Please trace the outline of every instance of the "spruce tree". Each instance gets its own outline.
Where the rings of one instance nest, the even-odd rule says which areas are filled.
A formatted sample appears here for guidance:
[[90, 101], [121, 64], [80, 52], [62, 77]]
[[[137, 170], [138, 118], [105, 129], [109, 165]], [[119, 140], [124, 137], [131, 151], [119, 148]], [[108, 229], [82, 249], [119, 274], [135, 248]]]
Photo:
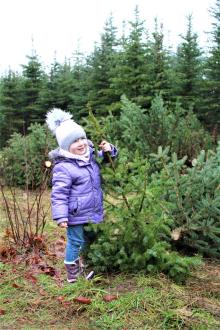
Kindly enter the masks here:
[[216, 130], [218, 131], [220, 120], [219, 103], [220, 105], [220, 78], [219, 80], [220, 74], [220, 0], [216, 0], [215, 7], [211, 9], [211, 13], [214, 20], [212, 25], [213, 29], [211, 33], [211, 39], [212, 43], [211, 44], [209, 56], [207, 60], [205, 75], [205, 88], [203, 96], [204, 98], [204, 105], [202, 111], [202, 118], [203, 120], [210, 130]]
[[165, 147], [169, 146], [171, 152], [176, 152], [178, 156], [182, 157], [187, 155], [190, 161], [197, 156], [201, 149], [207, 149], [212, 147], [211, 140], [209, 135], [204, 129], [195, 114], [190, 110], [183, 109], [177, 101], [175, 108], [166, 106], [161, 95], [155, 97], [149, 110], [143, 109], [123, 96], [121, 100], [122, 104], [121, 114], [118, 123], [119, 138], [118, 139], [121, 146], [128, 144], [132, 154], [134, 150], [138, 150], [143, 156], [148, 157], [149, 153], [156, 152], [159, 146]]
[[158, 28], [158, 22], [155, 18], [155, 27], [154, 31], [152, 35], [152, 41], [150, 42], [149, 57], [148, 62], [149, 60], [149, 73], [148, 80], [150, 88], [149, 92], [151, 101], [155, 96], [159, 94], [163, 95], [164, 100], [166, 100], [170, 97], [171, 93], [171, 86], [169, 72], [169, 55], [168, 51], [164, 48], [164, 38], [163, 27], [162, 23]]
[[68, 63], [67, 59], [63, 65], [56, 63], [55, 63], [50, 75], [50, 88], [52, 99], [53, 104], [54, 106], [62, 109], [67, 110], [70, 108], [72, 100], [71, 99], [72, 90], [73, 86], [73, 79], [72, 68], [69, 62]]
[[112, 103], [119, 101], [120, 97], [117, 96], [114, 90], [111, 85], [113, 77], [116, 58], [116, 51], [118, 42], [116, 36], [117, 30], [113, 23], [113, 16], [111, 15], [109, 19], [105, 22], [104, 32], [101, 36], [101, 40], [100, 45], [95, 45], [93, 53], [88, 57], [87, 62], [87, 70], [88, 74], [87, 79], [88, 99], [90, 104], [93, 108], [95, 113], [99, 115], [107, 115]]
[[73, 55], [74, 62], [72, 68], [71, 73], [72, 71], [72, 88], [70, 96], [70, 103], [68, 107], [69, 111], [73, 113], [74, 119], [78, 121], [81, 117], [85, 117], [87, 114], [88, 93], [87, 90], [87, 76], [86, 59], [84, 55], [78, 50]]
[[2, 78], [1, 83], [0, 106], [0, 114], [1, 118], [0, 123], [0, 129], [1, 133], [0, 140], [0, 145], [1, 147], [5, 146], [7, 141], [13, 132], [21, 132], [23, 128], [23, 118], [21, 110], [21, 95], [20, 90], [22, 81], [22, 77], [10, 70], [6, 76]]
[[64, 64], [59, 64], [55, 58], [52, 64], [50, 70], [49, 75], [45, 81], [46, 82], [41, 91], [40, 96], [40, 103], [43, 108], [44, 105], [45, 111], [54, 107], [63, 109], [72, 113], [75, 120], [78, 120], [81, 111], [86, 108], [87, 99], [84, 85], [85, 83], [85, 69], [83, 65], [80, 61], [80, 54], [76, 53], [75, 63], [74, 63], [73, 67], [69, 60], [66, 60]]
[[63, 102], [59, 100], [64, 98], [59, 96], [62, 94], [62, 90], [60, 81], [64, 80], [60, 78], [62, 70], [62, 64], [58, 63], [56, 59], [53, 60], [55, 61], [51, 64], [50, 68], [49, 73], [46, 80], [45, 79], [45, 84], [42, 89], [40, 93], [40, 105], [45, 107], [45, 109], [49, 109], [55, 107], [61, 107], [62, 109], [63, 103]]
[[198, 252], [206, 256], [210, 256], [220, 258], [220, 196], [219, 191], [220, 169], [220, 146], [219, 144], [215, 152], [206, 152], [202, 150], [192, 164], [192, 167], [185, 167], [186, 157], [178, 159], [176, 154], [173, 154], [171, 158], [167, 157], [167, 153], [159, 147], [157, 155], [151, 155], [154, 159], [154, 163], [161, 162], [163, 169], [160, 173], [154, 173], [154, 181], [158, 175], [158, 186], [165, 188], [164, 197], [171, 207], [169, 207], [169, 214], [174, 221], [173, 226], [174, 231], [173, 233], [176, 237], [174, 240], [178, 247], [184, 247], [185, 251]]
[[37, 122], [41, 123], [45, 121], [44, 120], [45, 109], [40, 107], [40, 92], [43, 86], [44, 74], [42, 66], [35, 51], [31, 56], [27, 56], [28, 61], [28, 65], [22, 65], [23, 69], [23, 84], [21, 94], [22, 92], [22, 111], [24, 126], [24, 130], [23, 134], [27, 132], [27, 128], [29, 127], [31, 123]]
[[187, 16], [187, 31], [185, 35], [181, 35], [182, 41], [178, 47], [177, 52], [176, 61], [177, 59], [176, 70], [176, 76], [174, 81], [175, 85], [173, 86], [174, 92], [178, 97], [180, 102], [185, 109], [192, 108], [195, 113], [199, 113], [199, 106], [198, 106], [201, 89], [202, 75], [202, 61], [201, 57], [202, 53], [199, 47], [198, 42], [198, 38], [197, 34], [193, 32], [192, 23], [192, 15]]
[[90, 224], [86, 229], [87, 233], [90, 238], [97, 236], [96, 240], [91, 242], [89, 250], [85, 252], [88, 258], [98, 271], [108, 271], [112, 272], [116, 271], [156, 273], [161, 272], [165, 273], [176, 281], [180, 282], [184, 281], [189, 273], [192, 266], [196, 266], [200, 264], [200, 258], [194, 258], [184, 257], [171, 249], [170, 238], [170, 227], [172, 224], [167, 209], [168, 205], [161, 196], [162, 189], [158, 189], [158, 182], [150, 183], [149, 169], [149, 165], [146, 159], [142, 158], [139, 153], [134, 151], [131, 159], [127, 149], [121, 149], [120, 154], [116, 162], [111, 166], [103, 167], [102, 173], [105, 181], [106, 218], [102, 226], [97, 226]]
[[132, 101], [141, 106], [145, 107], [149, 106], [149, 96], [148, 73], [148, 65], [149, 65], [147, 56], [148, 50], [148, 42], [147, 35], [146, 31], [144, 27], [144, 21], [140, 20], [138, 6], [135, 9], [135, 16], [134, 21], [129, 22], [130, 26], [130, 32], [127, 38], [123, 36], [121, 42], [122, 48], [118, 55], [118, 59], [112, 84], [115, 89], [117, 94], [120, 96], [124, 94]]

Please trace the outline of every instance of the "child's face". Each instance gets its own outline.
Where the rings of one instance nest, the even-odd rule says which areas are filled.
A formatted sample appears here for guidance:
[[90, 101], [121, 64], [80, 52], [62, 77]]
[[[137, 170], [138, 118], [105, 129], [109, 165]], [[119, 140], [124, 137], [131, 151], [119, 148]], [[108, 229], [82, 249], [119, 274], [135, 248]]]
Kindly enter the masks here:
[[77, 140], [71, 144], [69, 148], [69, 152], [76, 155], [82, 155], [86, 153], [88, 144], [87, 143], [87, 139], [83, 138], [81, 138]]

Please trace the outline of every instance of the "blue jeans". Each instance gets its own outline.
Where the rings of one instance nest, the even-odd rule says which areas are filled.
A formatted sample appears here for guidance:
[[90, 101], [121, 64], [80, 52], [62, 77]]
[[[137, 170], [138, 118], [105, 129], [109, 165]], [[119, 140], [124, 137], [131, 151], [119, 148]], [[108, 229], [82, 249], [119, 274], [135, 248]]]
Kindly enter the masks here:
[[73, 264], [75, 260], [79, 258], [79, 255], [85, 246], [86, 240], [85, 242], [84, 231], [84, 225], [75, 225], [67, 227], [67, 236], [66, 253], [64, 263], [67, 264]]

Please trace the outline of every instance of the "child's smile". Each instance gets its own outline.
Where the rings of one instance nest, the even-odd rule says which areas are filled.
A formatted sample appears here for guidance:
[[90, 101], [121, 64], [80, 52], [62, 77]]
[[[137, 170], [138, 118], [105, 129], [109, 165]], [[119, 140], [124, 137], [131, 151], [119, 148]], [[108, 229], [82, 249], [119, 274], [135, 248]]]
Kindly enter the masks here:
[[71, 144], [69, 148], [69, 152], [76, 155], [82, 155], [86, 153], [87, 149], [87, 140], [85, 138], [81, 138], [77, 140]]

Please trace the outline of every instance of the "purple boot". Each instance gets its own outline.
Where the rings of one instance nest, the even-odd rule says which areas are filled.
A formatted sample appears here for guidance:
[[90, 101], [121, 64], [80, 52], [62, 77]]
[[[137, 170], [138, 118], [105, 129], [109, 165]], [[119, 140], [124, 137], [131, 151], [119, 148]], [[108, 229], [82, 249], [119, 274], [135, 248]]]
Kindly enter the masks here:
[[78, 259], [72, 264], [65, 264], [66, 269], [67, 273], [67, 281], [70, 283], [76, 282], [78, 278], [78, 277], [82, 275], [82, 271], [80, 266], [79, 263], [79, 259]]
[[79, 258], [79, 265], [81, 272], [85, 278], [85, 279], [90, 280], [94, 277], [94, 271], [91, 271], [87, 274], [86, 275], [85, 268], [86, 268], [84, 262], [83, 258], [81, 255]]
[[67, 273], [67, 280], [69, 283], [73, 283], [77, 281], [77, 279], [81, 276], [83, 276], [88, 280], [92, 279], [94, 275], [94, 271], [90, 271], [86, 276], [85, 271], [85, 267], [81, 258], [76, 260], [75, 261], [73, 264], [65, 264], [66, 269]]

